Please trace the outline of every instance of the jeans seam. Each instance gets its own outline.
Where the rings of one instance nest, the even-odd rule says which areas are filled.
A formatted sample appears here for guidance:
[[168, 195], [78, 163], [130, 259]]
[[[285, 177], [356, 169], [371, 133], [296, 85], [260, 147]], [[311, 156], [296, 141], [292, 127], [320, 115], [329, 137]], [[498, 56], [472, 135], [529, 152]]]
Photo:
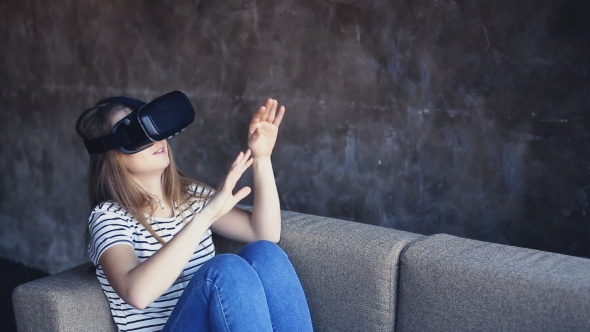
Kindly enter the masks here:
[[[190, 290], [189, 294], [186, 294], [190, 297], [192, 297], [192, 294], [197, 288], [200, 285], [204, 282], [210, 282], [213, 286], [214, 287], [221, 310], [226, 328], [226, 331], [230, 331], [229, 329], [229, 325], [227, 321], [226, 315], [224, 307], [221, 302], [220, 295], [219, 291], [214, 281], [207, 278], [199, 282]], [[185, 309], [184, 305], [180, 310], [174, 322], [172, 322], [171, 329], [173, 332], [174, 330], [176, 325], [181, 316]]]
[[215, 282], [212, 281], [208, 279], [205, 280], [212, 282], [214, 288], [217, 295], [217, 297], [221, 310], [226, 328], [226, 331], [230, 331], [229, 329], [229, 325], [227, 321], [225, 310], [223, 304], [222, 306], [221, 298], [220, 294], [216, 285]]

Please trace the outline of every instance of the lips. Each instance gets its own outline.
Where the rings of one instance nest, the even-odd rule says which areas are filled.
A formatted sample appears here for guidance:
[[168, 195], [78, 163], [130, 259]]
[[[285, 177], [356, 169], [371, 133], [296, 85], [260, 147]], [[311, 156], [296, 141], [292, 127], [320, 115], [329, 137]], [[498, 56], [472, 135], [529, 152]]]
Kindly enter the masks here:
[[155, 155], [156, 155], [165, 153], [165, 149], [163, 147], [158, 149], [152, 154]]

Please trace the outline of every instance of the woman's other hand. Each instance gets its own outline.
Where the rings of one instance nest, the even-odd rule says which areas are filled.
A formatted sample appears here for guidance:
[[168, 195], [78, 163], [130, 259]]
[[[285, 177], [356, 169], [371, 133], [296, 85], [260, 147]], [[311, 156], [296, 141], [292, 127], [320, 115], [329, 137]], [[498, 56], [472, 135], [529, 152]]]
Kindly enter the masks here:
[[247, 186], [242, 188], [233, 195], [233, 191], [238, 181], [243, 174], [252, 164], [251, 151], [247, 150], [246, 152], [240, 152], [228, 173], [224, 181], [217, 190], [216, 192], [201, 212], [207, 214], [213, 222], [228, 212], [240, 201], [251, 193], [251, 188]]
[[283, 106], [277, 111], [278, 102], [274, 99], [268, 99], [265, 105], [259, 108], [258, 111], [254, 114], [249, 126], [248, 145], [254, 158], [263, 158], [270, 157], [276, 141], [279, 127], [285, 112], [285, 107]]

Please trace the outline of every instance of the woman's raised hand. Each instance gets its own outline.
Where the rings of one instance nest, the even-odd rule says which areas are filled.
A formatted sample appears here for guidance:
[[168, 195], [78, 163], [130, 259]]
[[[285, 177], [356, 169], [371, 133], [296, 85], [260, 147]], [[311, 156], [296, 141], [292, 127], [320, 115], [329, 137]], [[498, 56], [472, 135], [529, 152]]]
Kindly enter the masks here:
[[251, 188], [247, 186], [242, 188], [233, 195], [233, 191], [238, 181], [243, 174], [252, 164], [251, 151], [247, 150], [246, 152], [240, 152], [228, 173], [225, 179], [216, 192], [201, 212], [210, 215], [212, 222], [213, 222], [231, 210], [237, 203], [250, 194]]
[[274, 99], [268, 99], [265, 105], [259, 108], [257, 112], [254, 114], [249, 126], [248, 145], [254, 158], [261, 158], [270, 157], [276, 141], [278, 133], [278, 129], [285, 112], [285, 107], [281, 106], [277, 112], [278, 101]]

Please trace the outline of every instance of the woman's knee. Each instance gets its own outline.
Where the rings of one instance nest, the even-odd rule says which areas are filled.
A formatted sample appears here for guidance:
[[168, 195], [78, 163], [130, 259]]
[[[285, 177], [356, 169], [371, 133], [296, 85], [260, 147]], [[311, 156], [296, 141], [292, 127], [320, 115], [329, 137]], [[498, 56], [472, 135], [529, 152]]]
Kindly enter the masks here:
[[240, 256], [233, 254], [223, 254], [215, 256], [201, 267], [202, 271], [199, 271], [205, 273], [207, 279], [216, 280], [220, 278], [229, 279], [233, 279], [245, 281], [249, 279], [257, 279], [257, 275], [249, 263]]
[[233, 254], [221, 254], [217, 255], [209, 261], [210, 265], [219, 269], [230, 269], [236, 267], [240, 267], [245, 262], [240, 256]]
[[285, 254], [281, 247], [275, 243], [270, 241], [264, 240], [255, 241], [250, 243], [243, 247], [239, 254], [239, 255], [243, 257], [248, 254], [252, 253], [257, 254], [257, 253], [280, 254]]
[[251, 264], [255, 261], [264, 261], [271, 262], [285, 260], [289, 261], [287, 255], [281, 247], [270, 241], [262, 240], [249, 243], [240, 251], [239, 255], [244, 259]]

